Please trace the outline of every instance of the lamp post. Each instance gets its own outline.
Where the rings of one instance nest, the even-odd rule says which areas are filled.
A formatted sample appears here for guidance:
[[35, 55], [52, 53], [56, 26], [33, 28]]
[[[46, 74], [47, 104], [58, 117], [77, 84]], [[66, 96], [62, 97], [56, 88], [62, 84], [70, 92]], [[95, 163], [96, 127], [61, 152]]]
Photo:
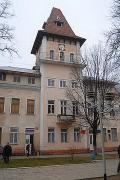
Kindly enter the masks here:
[[[99, 118], [100, 118], [100, 128], [101, 128], [102, 159], [103, 159], [103, 168], [104, 168], [104, 180], [107, 180], [107, 174], [106, 174], [106, 159], [105, 159], [105, 151], [104, 151], [104, 132], [103, 132], [103, 121], [102, 121], [103, 114], [101, 109], [101, 103], [100, 102], [101, 102], [100, 98], [99, 98]], [[100, 97], [100, 96], [99, 96]]]

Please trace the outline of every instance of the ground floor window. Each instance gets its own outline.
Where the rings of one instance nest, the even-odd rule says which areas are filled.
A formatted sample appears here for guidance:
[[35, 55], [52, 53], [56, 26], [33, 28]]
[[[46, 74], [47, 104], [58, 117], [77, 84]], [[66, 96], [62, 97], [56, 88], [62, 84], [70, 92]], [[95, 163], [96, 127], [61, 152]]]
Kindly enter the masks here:
[[10, 143], [13, 144], [18, 144], [18, 130], [20, 130], [16, 127], [11, 127], [10, 130]]
[[48, 128], [48, 143], [54, 143], [55, 141], [55, 135], [54, 128]]
[[117, 141], [117, 128], [111, 128], [111, 135], [112, 141]]
[[80, 129], [78, 128], [74, 128], [74, 142], [80, 142]]
[[61, 129], [61, 141], [62, 143], [66, 143], [67, 141], [67, 129]]

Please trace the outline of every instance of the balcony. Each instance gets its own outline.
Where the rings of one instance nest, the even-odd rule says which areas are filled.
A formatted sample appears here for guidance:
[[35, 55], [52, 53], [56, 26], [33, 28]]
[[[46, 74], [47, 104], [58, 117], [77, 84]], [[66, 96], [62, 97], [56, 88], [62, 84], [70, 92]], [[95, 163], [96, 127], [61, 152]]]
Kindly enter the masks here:
[[92, 91], [88, 91], [87, 93], [87, 97], [90, 98], [94, 98], [94, 92]]
[[50, 53], [45, 52], [41, 52], [39, 56], [39, 62], [54, 63], [67, 64], [65, 63], [69, 64], [68, 63], [72, 65], [74, 64], [81, 65], [85, 67], [85, 65], [80, 62], [80, 55], [75, 55], [74, 53], [74, 57], [73, 55], [71, 59], [69, 52], [68, 54], [64, 52], [64, 55], [62, 55], [59, 53], [60, 54], [55, 53], [52, 55], [48, 54]]
[[74, 122], [75, 122], [75, 116], [73, 115], [66, 115], [58, 114], [57, 117], [57, 123], [70, 124]]
[[110, 93], [106, 93], [105, 98], [107, 100], [113, 100], [115, 96], [115, 94], [111, 92], [112, 93], [108, 92]]

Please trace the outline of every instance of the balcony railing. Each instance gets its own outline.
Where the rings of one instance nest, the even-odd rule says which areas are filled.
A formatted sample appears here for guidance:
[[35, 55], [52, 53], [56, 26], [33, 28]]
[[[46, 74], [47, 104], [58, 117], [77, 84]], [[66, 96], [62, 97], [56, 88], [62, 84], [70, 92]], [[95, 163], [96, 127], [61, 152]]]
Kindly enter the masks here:
[[73, 115], [66, 115], [58, 114], [57, 117], [57, 123], [61, 123], [70, 124], [74, 122], [75, 122], [75, 116]]
[[64, 51], [64, 56], [61, 56], [59, 52], [59, 54], [55, 53], [53, 54], [55, 55], [50, 55], [49, 53], [45, 52], [41, 52], [39, 56], [40, 61], [47, 60], [55, 62], [68, 63], [72, 63], [81, 64], [80, 59], [80, 55], [77, 55], [73, 54], [75, 55], [71, 58], [70, 59], [70, 54], [69, 53], [65, 53]]
[[106, 93], [105, 98], [107, 100], [113, 100], [115, 96], [115, 94], [111, 92], [112, 93]]

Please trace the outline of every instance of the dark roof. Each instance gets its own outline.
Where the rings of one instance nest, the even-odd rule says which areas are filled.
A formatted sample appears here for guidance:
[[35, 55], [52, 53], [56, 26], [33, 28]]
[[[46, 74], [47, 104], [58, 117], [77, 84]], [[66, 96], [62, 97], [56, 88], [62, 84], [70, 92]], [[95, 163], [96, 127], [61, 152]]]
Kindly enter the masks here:
[[[62, 13], [61, 10], [53, 7], [53, 8], [49, 17], [47, 21], [48, 22], [44, 22], [43, 27], [44, 30], [42, 30], [38, 31], [31, 53], [34, 54], [35, 54], [37, 50], [38, 50], [41, 43], [41, 42], [43, 35], [49, 36], [56, 37], [60, 38], [61, 37], [65, 39], [68, 39], [78, 41], [80, 42], [80, 47], [84, 43], [86, 39], [75, 35], [75, 33], [74, 33], [66, 19]], [[61, 26], [57, 26], [56, 23], [62, 23], [62, 28]]]

